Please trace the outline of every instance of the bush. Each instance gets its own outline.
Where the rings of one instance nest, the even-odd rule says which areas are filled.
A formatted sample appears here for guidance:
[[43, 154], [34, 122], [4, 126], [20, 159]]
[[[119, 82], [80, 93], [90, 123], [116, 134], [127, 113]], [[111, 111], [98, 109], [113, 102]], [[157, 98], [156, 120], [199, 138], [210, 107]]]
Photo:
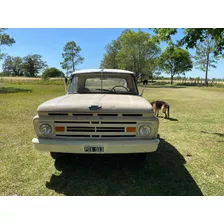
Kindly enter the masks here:
[[60, 70], [56, 68], [52, 67], [53, 68], [47, 68], [42, 74], [42, 79], [44, 80], [48, 80], [48, 78], [53, 77], [64, 77], [64, 73]]
[[10, 93], [25, 92], [32, 92], [32, 89], [24, 88], [10, 87], [0, 87], [0, 94], [5, 93]]

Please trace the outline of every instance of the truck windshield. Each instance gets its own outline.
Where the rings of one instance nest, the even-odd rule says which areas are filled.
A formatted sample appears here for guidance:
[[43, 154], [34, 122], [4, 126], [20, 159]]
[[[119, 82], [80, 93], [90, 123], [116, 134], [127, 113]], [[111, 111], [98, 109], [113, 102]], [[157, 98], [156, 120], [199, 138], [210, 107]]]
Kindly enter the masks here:
[[135, 81], [132, 75], [126, 74], [104, 74], [99, 73], [95, 74], [77, 74], [73, 77], [69, 88], [68, 93], [72, 94], [73, 93], [100, 93], [119, 94], [126, 94], [137, 95], [138, 93]]

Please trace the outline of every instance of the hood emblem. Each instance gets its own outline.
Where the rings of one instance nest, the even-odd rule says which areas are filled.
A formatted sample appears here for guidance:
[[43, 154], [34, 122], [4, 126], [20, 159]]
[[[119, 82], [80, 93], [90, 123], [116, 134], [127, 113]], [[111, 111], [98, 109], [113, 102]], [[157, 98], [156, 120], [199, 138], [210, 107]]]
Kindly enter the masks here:
[[91, 105], [89, 108], [89, 110], [94, 111], [103, 109], [102, 108], [102, 106], [95, 105]]

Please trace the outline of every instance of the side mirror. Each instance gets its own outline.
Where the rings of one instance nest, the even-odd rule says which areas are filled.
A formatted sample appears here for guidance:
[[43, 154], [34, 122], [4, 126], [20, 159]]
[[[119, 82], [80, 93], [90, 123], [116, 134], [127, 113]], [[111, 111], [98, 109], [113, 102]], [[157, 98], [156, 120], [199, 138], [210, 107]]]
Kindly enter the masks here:
[[64, 83], [65, 93], [67, 93], [67, 92], [68, 78], [66, 76], [64, 79]]
[[143, 94], [146, 86], [146, 84], [145, 84], [142, 90], [142, 94], [141, 92], [140, 96], [144, 95]]
[[143, 88], [142, 92], [140, 96], [142, 96], [144, 92], [145, 88], [148, 83], [148, 80], [145, 79], [143, 82], [144, 87]]

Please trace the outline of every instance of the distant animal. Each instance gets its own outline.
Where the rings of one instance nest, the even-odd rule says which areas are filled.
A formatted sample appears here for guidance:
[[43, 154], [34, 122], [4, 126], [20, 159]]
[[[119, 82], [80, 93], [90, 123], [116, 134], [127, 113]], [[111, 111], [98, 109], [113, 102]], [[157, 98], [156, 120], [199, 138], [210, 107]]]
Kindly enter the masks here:
[[159, 110], [161, 110], [164, 114], [164, 118], [165, 118], [169, 119], [170, 117], [170, 105], [164, 101], [155, 101], [150, 103], [152, 104], [154, 111], [154, 113], [158, 118], [159, 114]]
[[147, 85], [148, 84], [148, 80], [144, 80], [143, 83], [143, 85]]
[[67, 85], [68, 83], [68, 78], [66, 76], [64, 79], [65, 84]]

